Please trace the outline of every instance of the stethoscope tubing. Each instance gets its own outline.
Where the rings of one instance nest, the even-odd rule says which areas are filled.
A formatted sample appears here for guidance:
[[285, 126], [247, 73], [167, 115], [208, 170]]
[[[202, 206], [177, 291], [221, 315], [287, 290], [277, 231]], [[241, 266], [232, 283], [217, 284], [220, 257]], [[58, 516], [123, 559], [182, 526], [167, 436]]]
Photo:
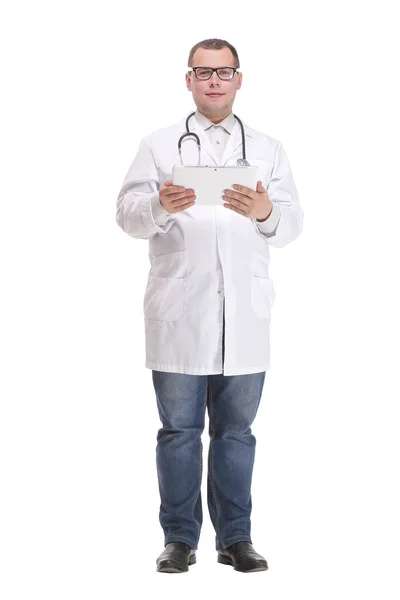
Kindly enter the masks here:
[[[189, 114], [186, 120], [186, 132], [179, 139], [178, 144], [178, 148], [181, 161], [182, 165], [181, 147], [183, 139], [190, 136], [195, 138], [198, 148], [198, 163], [200, 166], [200, 153], [201, 155], [200, 146], [200, 141], [199, 136], [195, 133], [189, 131], [189, 121], [192, 116], [196, 114], [193, 112]], [[245, 136], [243, 124], [237, 115], [233, 115], [238, 122], [241, 128], [242, 144], [242, 159], [239, 160], [242, 166], [248, 166], [248, 163], [246, 159]]]

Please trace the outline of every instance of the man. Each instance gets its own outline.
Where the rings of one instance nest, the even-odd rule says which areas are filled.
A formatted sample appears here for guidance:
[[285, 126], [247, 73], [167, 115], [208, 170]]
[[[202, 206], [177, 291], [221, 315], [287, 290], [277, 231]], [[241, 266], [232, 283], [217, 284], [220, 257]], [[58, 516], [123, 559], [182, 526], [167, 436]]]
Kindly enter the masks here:
[[[195, 190], [172, 185], [172, 166], [180, 163], [178, 140], [185, 131], [185, 118], [180, 123], [154, 132], [143, 140], [126, 176], [117, 200], [117, 224], [131, 237], [149, 240], [150, 271], [144, 301], [146, 341], [146, 367], [151, 369], [160, 419], [163, 426], [157, 435], [156, 462], [161, 501], [159, 517], [164, 533], [164, 550], [156, 562], [158, 572], [184, 572], [195, 562], [203, 516], [201, 494], [202, 468], [202, 436], [206, 407], [208, 411], [210, 443], [208, 459], [207, 499], [210, 517], [216, 533], [215, 539], [218, 562], [243, 572], [267, 570], [267, 561], [253, 548], [250, 528], [251, 484], [256, 442], [250, 427], [256, 415], [262, 393], [266, 369], [270, 368], [269, 349], [269, 326], [275, 291], [268, 275], [269, 246], [282, 247], [300, 236], [303, 216], [287, 157], [279, 141], [244, 125], [247, 160], [258, 167], [259, 179], [256, 190], [241, 186], [235, 191], [229, 189], [212, 205], [196, 206]], [[232, 110], [234, 99], [242, 84], [238, 54], [235, 48], [225, 40], [211, 39], [196, 44], [190, 52], [186, 82], [197, 108], [189, 123], [190, 129], [200, 137], [201, 165], [236, 165], [242, 154], [241, 130]], [[198, 148], [194, 137], [182, 140], [183, 164], [197, 165]]]

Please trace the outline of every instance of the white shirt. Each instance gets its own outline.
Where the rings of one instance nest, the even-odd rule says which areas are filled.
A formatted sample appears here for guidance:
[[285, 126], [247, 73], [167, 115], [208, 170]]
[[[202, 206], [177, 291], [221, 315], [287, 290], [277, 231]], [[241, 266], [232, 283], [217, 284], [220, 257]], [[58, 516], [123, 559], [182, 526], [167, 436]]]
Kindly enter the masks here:
[[202, 126], [215, 150], [219, 159], [221, 159], [235, 122], [235, 118], [232, 112], [224, 119], [216, 125], [205, 116], [197, 110], [195, 114], [195, 117], [198, 123]]

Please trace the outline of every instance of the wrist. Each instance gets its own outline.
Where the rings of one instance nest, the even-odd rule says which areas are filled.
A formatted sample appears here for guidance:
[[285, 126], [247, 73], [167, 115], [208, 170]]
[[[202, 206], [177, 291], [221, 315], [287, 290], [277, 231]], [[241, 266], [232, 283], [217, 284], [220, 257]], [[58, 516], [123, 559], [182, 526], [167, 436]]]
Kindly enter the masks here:
[[267, 220], [271, 214], [273, 209], [273, 206], [271, 202], [271, 207], [269, 213], [268, 211], [268, 215], [265, 218], [261, 219], [255, 219], [259, 222], [263, 222]]

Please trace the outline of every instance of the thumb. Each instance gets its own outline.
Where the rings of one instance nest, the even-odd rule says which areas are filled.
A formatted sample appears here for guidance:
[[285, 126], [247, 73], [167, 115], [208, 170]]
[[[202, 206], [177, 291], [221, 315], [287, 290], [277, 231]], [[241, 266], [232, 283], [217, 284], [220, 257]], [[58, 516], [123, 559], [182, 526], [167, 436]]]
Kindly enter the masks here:
[[168, 186], [172, 185], [172, 181], [173, 180], [169, 179], [167, 180], [166, 180], [164, 185]]
[[258, 181], [257, 182], [257, 187], [256, 191], [259, 192], [263, 192], [267, 190], [263, 187], [261, 180], [260, 180]]

